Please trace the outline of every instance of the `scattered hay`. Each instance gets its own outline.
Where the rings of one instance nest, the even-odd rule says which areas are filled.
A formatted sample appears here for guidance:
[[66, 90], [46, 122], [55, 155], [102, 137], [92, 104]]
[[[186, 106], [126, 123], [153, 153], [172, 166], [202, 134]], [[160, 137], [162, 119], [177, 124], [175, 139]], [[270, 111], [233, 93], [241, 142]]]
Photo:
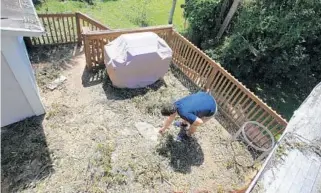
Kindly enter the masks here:
[[121, 185], [126, 183], [126, 176], [122, 174], [117, 172], [115, 174], [112, 170], [112, 162], [111, 157], [112, 153], [114, 150], [114, 145], [110, 143], [105, 143], [107, 144], [98, 143], [96, 152], [94, 156], [88, 165], [88, 169], [90, 174], [90, 178], [88, 182], [87, 183], [87, 190], [93, 192], [105, 192], [110, 188], [113, 186], [117, 185]]
[[1, 192], [16, 192], [28, 188], [33, 188], [35, 185], [35, 181], [44, 179], [50, 175], [53, 171], [52, 162], [49, 149], [48, 148], [42, 125], [43, 116], [39, 116], [26, 119], [20, 122], [1, 128]]
[[[34, 189], [30, 187], [30, 181], [24, 184], [26, 192], [34, 191], [45, 192], [55, 191], [68, 192], [196, 192], [201, 190], [211, 192], [226, 192], [244, 184], [244, 179], [252, 169], [246, 165], [250, 156], [246, 149], [240, 143], [231, 145], [230, 136], [221, 124], [214, 119], [200, 127], [191, 141], [180, 143], [174, 140], [180, 129], [172, 126], [163, 137], [159, 136], [157, 141], [146, 140], [135, 127], [136, 122], [145, 122], [157, 128], [163, 124], [164, 118], [160, 114], [160, 108], [163, 103], [172, 102], [191, 93], [201, 90], [195, 87], [175, 68], [171, 68], [164, 78], [147, 88], [141, 89], [120, 89], [113, 87], [111, 81], [104, 75], [101, 83], [83, 85], [82, 79], [84, 66], [79, 64], [73, 66], [67, 73], [57, 64], [58, 68], [52, 69], [58, 72], [42, 73], [43, 78], [53, 79], [52, 74], [61, 73], [67, 77], [63, 88], [48, 92], [43, 88], [40, 90], [48, 113], [42, 123], [45, 134], [43, 140], [48, 143], [49, 148], [52, 152], [51, 157], [56, 172], [52, 174], [50, 178], [35, 180]], [[39, 65], [55, 65], [54, 57], [48, 56], [50, 61], [41, 61]], [[33, 159], [25, 156], [23, 163], [30, 163]], [[18, 170], [21, 174], [21, 179], [25, 179], [26, 171]], [[26, 132], [20, 136], [28, 136]], [[13, 186], [8, 190], [16, 190]], [[11, 176], [4, 179], [14, 179]], [[29, 131], [34, 128], [31, 124]], [[13, 143], [8, 139], [7, 144]], [[85, 60], [80, 62], [85, 65]], [[17, 149], [23, 149], [20, 145]], [[10, 157], [7, 152], [6, 157]], [[9, 160], [14, 160], [12, 156]]]

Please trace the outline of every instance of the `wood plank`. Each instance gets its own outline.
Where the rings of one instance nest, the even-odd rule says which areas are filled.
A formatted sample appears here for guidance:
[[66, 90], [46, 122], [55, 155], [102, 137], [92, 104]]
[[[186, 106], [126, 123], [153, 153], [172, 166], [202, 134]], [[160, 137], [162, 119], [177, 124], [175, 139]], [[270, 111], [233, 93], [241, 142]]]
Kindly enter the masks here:
[[54, 30], [56, 37], [56, 43], [59, 43], [58, 35], [57, 30], [56, 23], [54, 19], [54, 17], [51, 18], [53, 22]]
[[74, 24], [77, 22], [73, 21], [77, 19], [76, 17], [71, 17], [72, 29], [73, 39], [75, 43], [77, 40], [77, 32], [75, 32], [75, 27], [77, 30], [77, 26]]
[[[80, 18], [81, 20], [80, 16], [81, 16], [77, 11], [76, 13], [76, 25], [77, 39], [78, 45], [81, 45], [82, 41], [81, 30]], [[88, 37], [86, 37], [88, 40], [89, 41]]]
[[84, 20], [89, 21], [92, 25], [96, 26], [101, 30], [110, 30], [110, 28], [109, 28], [98, 21], [92, 18], [85, 14], [78, 12], [76, 12], [79, 16], [81, 18]]
[[236, 85], [235, 86], [232, 82], [229, 88], [226, 93], [227, 94], [227, 98], [226, 96], [222, 102], [224, 104], [229, 98], [233, 97], [237, 89], [235, 88], [237, 88]]
[[[182, 41], [178, 40], [178, 44], [177, 48], [176, 52], [177, 50], [177, 62], [180, 61], [182, 61], [181, 56], [182, 58], [181, 54], [182, 56], [182, 52], [183, 46], [184, 46], [186, 45], [182, 44]], [[178, 66], [178, 68], [180, 64], [181, 65], [180, 63]]]
[[160, 31], [166, 30], [170, 31], [173, 29], [172, 25], [168, 25], [164, 26], [148, 27], [146, 27], [135, 29], [128, 29], [110, 30], [104, 30], [91, 32], [88, 34], [88, 38], [90, 39], [94, 39], [98, 37], [102, 37], [110, 35], [114, 35], [118, 36], [122, 34], [133, 33], [145, 32], [149, 32], [151, 31], [156, 33]]
[[83, 36], [84, 42], [84, 48], [86, 61], [86, 65], [89, 70], [92, 68], [91, 64], [90, 49], [88, 40], [86, 35]]
[[[244, 111], [246, 114], [248, 118], [248, 114], [247, 110], [254, 104], [254, 107], [252, 108], [256, 107], [256, 105], [254, 101], [250, 100], [248, 104], [245, 106]], [[244, 106], [242, 105], [241, 105], [242, 107]]]
[[180, 57], [181, 66], [185, 66], [185, 57], [184, 57], [186, 54], [188, 50], [188, 46], [185, 44], [184, 43], [181, 51], [180, 53], [182, 54], [180, 54], [181, 58]]
[[278, 124], [276, 120], [275, 119], [274, 117], [266, 126], [268, 129], [273, 125], [273, 126]]
[[[204, 76], [201, 76], [206, 78], [206, 79], [210, 77], [211, 76], [216, 76], [214, 75], [218, 72], [213, 68], [215, 67], [209, 66], [209, 68]], [[204, 87], [206, 83], [207, 82], [204, 82]]]
[[214, 85], [213, 89], [216, 93], [217, 91], [217, 90], [221, 84], [224, 79], [226, 80], [226, 77], [221, 73], [220, 72], [220, 76], [216, 84]]
[[194, 76], [198, 77], [197, 78], [196, 84], [199, 85], [203, 84], [202, 83], [202, 78], [200, 74], [200, 72], [203, 67], [204, 66], [208, 64], [206, 64], [207, 62], [204, 58], [200, 57], [202, 58], [199, 63], [196, 69], [195, 68], [195, 72], [198, 74]]
[[59, 31], [60, 35], [61, 43], [65, 43], [63, 36], [63, 30], [61, 28], [62, 22], [60, 21], [64, 18], [60, 17], [62, 18], [57, 18]]
[[[267, 112], [262, 109], [263, 111], [263, 112], [257, 119], [257, 121], [263, 125], [262, 123], [263, 121], [265, 119], [264, 117], [268, 115]], [[261, 120], [263, 117], [264, 119], [262, 120]]]
[[99, 39], [95, 40], [95, 48], [96, 52], [95, 53], [96, 63], [99, 63], [99, 46], [98, 45]]
[[233, 105], [233, 104], [238, 98], [242, 93], [244, 97], [245, 94], [241, 91], [243, 90], [239, 89], [236, 85], [235, 91], [236, 89], [237, 93], [235, 97], [233, 98], [232, 96], [226, 103], [226, 104], [230, 104]]
[[[43, 28], [44, 26], [45, 31], [45, 35], [42, 35], [43, 43], [44, 44], [46, 44], [46, 41], [49, 45], [49, 39], [46, 27], [48, 26], [46, 25], [43, 16], [41, 19], [39, 18], [41, 21]], [[45, 40], [46, 38], [47, 40], [48, 41]]]
[[71, 30], [70, 23], [69, 19], [70, 17], [65, 18], [67, 19], [67, 25], [69, 36], [69, 41], [72, 42], [72, 38], [71, 40], [72, 35]]
[[178, 55], [177, 50], [178, 42], [178, 38], [174, 37], [172, 41], [173, 43], [172, 47], [173, 55], [173, 59], [175, 63], [177, 59], [177, 53]]
[[268, 116], [263, 119], [261, 123], [262, 125], [267, 126], [266, 122], [267, 123], [271, 123], [269, 122], [274, 119], [273, 118], [271, 115], [267, 114]]
[[66, 31], [67, 31], [64, 20], [66, 19], [64, 18], [62, 18], [63, 29], [65, 37], [65, 42], [68, 42], [67, 35]]
[[[225, 99], [227, 100], [222, 101], [224, 105], [222, 106], [227, 106], [225, 105], [229, 104], [229, 102], [233, 99], [237, 97], [241, 94], [241, 91], [237, 88], [237, 86], [233, 84], [233, 88], [232, 88], [233, 90], [231, 94], [229, 95], [230, 96]], [[237, 91], [240, 91], [240, 92], [237, 93]]]
[[[193, 61], [195, 54], [196, 56], [196, 52], [193, 52], [193, 50], [191, 50], [191, 53], [187, 55], [187, 59], [186, 66], [187, 67], [191, 69], [190, 67], [191, 65], [192, 59]], [[190, 74], [188, 74], [186, 75], [192, 79], [192, 75]]]
[[218, 97], [220, 95], [222, 90], [225, 86], [226, 83], [228, 79], [226, 77], [222, 83], [221, 83], [216, 92], [218, 93]]
[[217, 99], [218, 100], [223, 102], [223, 100], [226, 100], [228, 93], [226, 91], [229, 87], [229, 89], [234, 86], [232, 82], [228, 82], [227, 82], [225, 87], [224, 85], [224, 88], [221, 93]]
[[49, 29], [47, 32], [48, 34], [49, 32], [52, 40], [52, 43], [55, 43], [53, 36], [53, 35], [50, 22], [49, 17], [46, 17], [48, 23]]
[[218, 80], [220, 79], [218, 78], [222, 75], [221, 74], [218, 70], [217, 68], [213, 67], [213, 70], [212, 75], [209, 75], [209, 79], [207, 80], [208, 82], [208, 88], [212, 90], [213, 90], [215, 85], [216, 85]]
[[[201, 63], [200, 62], [202, 59], [198, 54], [197, 57], [195, 61], [193, 66], [192, 67], [191, 66], [192, 70], [196, 71], [197, 66]], [[196, 79], [199, 77], [194, 75], [192, 78], [195, 79], [196, 82]]]
[[37, 14], [39, 18], [44, 17], [70, 17], [75, 16], [75, 13], [62, 13], [56, 14], [46, 13], [44, 14], [40, 13], [38, 14]]
[[[207, 81], [207, 79], [209, 76], [212, 71], [213, 73], [214, 68], [213, 70], [210, 66], [207, 65], [207, 60], [204, 64], [204, 67], [202, 72], [200, 73], [199, 74], [199, 80], [200, 78], [199, 83], [200, 87], [202, 87], [202, 88], [206, 85]], [[207, 77], [205, 77], [204, 73], [209, 73]]]
[[257, 121], [257, 117], [255, 120], [253, 119], [261, 112], [263, 115], [264, 110], [258, 106], [259, 107], [252, 115], [247, 118], [250, 120], [251, 120]]
[[261, 108], [257, 108], [260, 106], [254, 103], [255, 104], [254, 107], [253, 106], [247, 114], [248, 119], [252, 114], [253, 112], [257, 112], [255, 111]]

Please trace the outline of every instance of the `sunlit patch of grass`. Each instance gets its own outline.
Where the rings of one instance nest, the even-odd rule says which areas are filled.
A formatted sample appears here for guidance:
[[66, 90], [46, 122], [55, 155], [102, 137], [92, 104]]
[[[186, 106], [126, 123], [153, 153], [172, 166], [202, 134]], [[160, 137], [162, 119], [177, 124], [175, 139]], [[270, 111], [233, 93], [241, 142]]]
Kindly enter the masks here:
[[[128, 28], [139, 27], [141, 23], [141, 19], [144, 19], [144, 22], [148, 25], [166, 25], [168, 22], [169, 13], [172, 5], [172, 0], [164, 0], [160, 1], [156, 0], [124, 0], [106, 1], [94, 0], [92, 5], [85, 2], [77, 1], [47, 0], [36, 6], [38, 13], [55, 13], [74, 12], [79, 11], [89, 15], [108, 26], [112, 28]], [[184, 21], [183, 14], [183, 9], [179, 6], [184, 3], [184, 0], [178, 0], [176, 5], [173, 23], [178, 30], [183, 30]], [[141, 17], [144, 15], [145, 19]]]

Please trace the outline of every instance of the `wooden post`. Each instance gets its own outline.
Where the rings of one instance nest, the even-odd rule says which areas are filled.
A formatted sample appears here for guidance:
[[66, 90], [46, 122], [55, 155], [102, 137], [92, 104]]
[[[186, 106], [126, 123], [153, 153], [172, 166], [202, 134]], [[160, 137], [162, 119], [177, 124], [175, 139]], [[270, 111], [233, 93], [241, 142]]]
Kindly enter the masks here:
[[81, 13], [77, 12], [75, 13], [76, 17], [76, 23], [77, 29], [78, 43], [79, 47], [82, 43], [81, 28], [80, 27], [80, 19], [79, 14]]
[[170, 13], [168, 24], [172, 24], [174, 14], [176, 5], [176, 1], [178, 0], [172, 0], [172, 7]]
[[220, 39], [224, 32], [226, 28], [229, 24], [232, 18], [236, 11], [239, 4], [242, 0], [234, 0], [234, 1], [226, 17], [225, 18], [223, 23], [219, 30], [219, 31], [216, 37], [216, 41], [218, 41]]
[[83, 37], [84, 41], [84, 49], [85, 53], [86, 63], [87, 68], [89, 71], [92, 70], [91, 59], [90, 49], [89, 51], [90, 47], [86, 34], [85, 33]]

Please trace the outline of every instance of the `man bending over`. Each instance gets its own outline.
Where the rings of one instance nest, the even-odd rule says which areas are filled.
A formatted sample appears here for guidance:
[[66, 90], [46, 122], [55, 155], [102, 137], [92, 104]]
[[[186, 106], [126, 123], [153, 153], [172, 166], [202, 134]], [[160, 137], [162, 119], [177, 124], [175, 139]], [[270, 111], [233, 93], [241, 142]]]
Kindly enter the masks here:
[[197, 127], [201, 125], [210, 119], [217, 111], [217, 105], [215, 99], [210, 95], [208, 91], [206, 92], [198, 92], [185, 97], [179, 100], [172, 104], [165, 104], [162, 108], [160, 113], [164, 116], [169, 116], [165, 121], [164, 125], [159, 131], [162, 135], [169, 126], [170, 126], [175, 119], [177, 113], [183, 120], [182, 122], [178, 122], [174, 125], [182, 127], [182, 129], [187, 128], [188, 124], [190, 124], [188, 131], [180, 132], [177, 138], [177, 140], [187, 139], [189, 137], [195, 132]]

